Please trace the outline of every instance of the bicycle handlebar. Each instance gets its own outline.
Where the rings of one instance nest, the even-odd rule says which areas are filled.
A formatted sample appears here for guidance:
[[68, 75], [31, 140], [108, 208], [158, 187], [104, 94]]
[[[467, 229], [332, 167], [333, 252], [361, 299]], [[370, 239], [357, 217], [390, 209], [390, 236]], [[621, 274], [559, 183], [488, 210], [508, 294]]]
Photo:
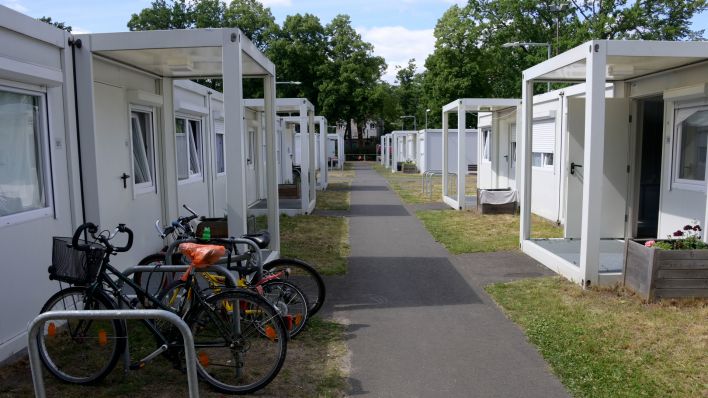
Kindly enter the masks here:
[[87, 251], [90, 249], [90, 245], [79, 244], [79, 239], [86, 229], [93, 236], [98, 231], [98, 227], [94, 224], [90, 222], [88, 222], [79, 226], [75, 232], [72, 238], [72, 245], [76, 250], [83, 251]]
[[[90, 222], [88, 222], [79, 226], [72, 237], [72, 245], [76, 250], [83, 251], [89, 251], [92, 246], [79, 243], [80, 236], [87, 230], [93, 238], [98, 239], [101, 243], [105, 245], [108, 250], [112, 252], [128, 252], [132, 246], [134, 234], [125, 224], [119, 224], [115, 234], [111, 234], [107, 237], [101, 234], [98, 236], [95, 235], [98, 230], [98, 226]], [[126, 245], [121, 247], [116, 247], [110, 244], [110, 240], [119, 232], [128, 234], [128, 241]]]

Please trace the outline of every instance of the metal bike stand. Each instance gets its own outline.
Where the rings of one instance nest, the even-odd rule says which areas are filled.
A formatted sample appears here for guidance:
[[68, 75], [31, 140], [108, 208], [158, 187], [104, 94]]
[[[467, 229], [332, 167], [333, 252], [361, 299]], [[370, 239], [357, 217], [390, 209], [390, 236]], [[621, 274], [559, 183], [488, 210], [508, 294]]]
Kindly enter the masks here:
[[[122, 274], [127, 277], [137, 272], [146, 270], [144, 268], [150, 268], [149, 272], [186, 272], [189, 266], [185, 265], [162, 265], [158, 266], [140, 265], [128, 267]], [[221, 265], [212, 265], [208, 267], [194, 270], [196, 272], [213, 272], [223, 275], [234, 287], [237, 286], [237, 280], [234, 276], [234, 274]], [[131, 358], [129, 348], [129, 343], [127, 340], [125, 347], [123, 360], [124, 364], [124, 370], [128, 372], [131, 362]], [[118, 300], [119, 307], [122, 301]], [[126, 334], [127, 332], [127, 324], [126, 326]]]
[[194, 398], [199, 396], [196, 364], [197, 360], [192, 332], [184, 321], [177, 314], [164, 310], [88, 310], [84, 311], [52, 311], [43, 313], [34, 318], [28, 325], [28, 347], [31, 371], [35, 395], [38, 398], [45, 398], [46, 394], [42, 372], [42, 364], [39, 356], [38, 337], [41, 326], [48, 320], [67, 319], [107, 319], [111, 320], [120, 319], [160, 319], [172, 323], [182, 334], [185, 352], [189, 397]]

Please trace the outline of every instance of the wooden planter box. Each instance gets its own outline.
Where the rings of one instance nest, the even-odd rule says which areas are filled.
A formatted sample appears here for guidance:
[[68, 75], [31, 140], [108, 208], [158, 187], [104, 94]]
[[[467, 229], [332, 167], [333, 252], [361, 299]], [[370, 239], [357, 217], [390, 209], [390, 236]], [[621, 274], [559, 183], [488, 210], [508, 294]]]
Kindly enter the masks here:
[[278, 188], [279, 190], [279, 198], [299, 198], [300, 194], [299, 189], [299, 184], [279, 184]]
[[646, 247], [643, 240], [626, 240], [626, 247], [624, 281], [625, 285], [636, 292], [646, 300], [651, 301], [660, 298], [708, 297], [708, 250], [664, 250]]

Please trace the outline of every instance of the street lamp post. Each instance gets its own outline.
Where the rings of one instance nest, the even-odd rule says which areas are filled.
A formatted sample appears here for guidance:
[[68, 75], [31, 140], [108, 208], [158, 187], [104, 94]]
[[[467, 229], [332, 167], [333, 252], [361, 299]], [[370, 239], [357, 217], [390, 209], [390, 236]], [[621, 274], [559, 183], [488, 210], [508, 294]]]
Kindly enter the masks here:
[[414, 127], [414, 131], [417, 130], [417, 123], [416, 116], [414, 115], [405, 115], [400, 117], [402, 118], [400, 119], [413, 118]]
[[430, 109], [426, 109], [425, 116], [425, 128], [427, 131], [428, 127], [428, 113], [432, 110]]
[[[501, 45], [504, 48], [511, 48], [520, 47], [524, 48], [531, 47], [547, 47], [547, 59], [550, 59], [552, 55], [552, 47], [551, 43], [526, 42], [509, 42]], [[547, 91], [551, 92], [551, 84], [549, 81], [547, 84]]]

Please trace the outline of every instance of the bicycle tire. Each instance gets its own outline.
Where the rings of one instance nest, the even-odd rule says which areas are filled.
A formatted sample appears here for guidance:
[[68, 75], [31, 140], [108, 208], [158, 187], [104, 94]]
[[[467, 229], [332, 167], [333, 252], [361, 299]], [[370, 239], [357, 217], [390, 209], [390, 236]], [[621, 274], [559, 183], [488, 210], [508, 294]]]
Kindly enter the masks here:
[[[137, 266], [146, 266], [146, 271], [136, 271], [133, 275], [133, 282], [140, 287], [146, 292], [156, 297], [160, 294], [160, 292], [171, 284], [175, 279], [175, 272], [155, 272], [155, 268], [159, 268], [159, 266], [166, 264], [165, 253], [153, 253], [142, 259]], [[152, 308], [153, 306], [146, 298], [142, 291], [136, 291], [136, 296], [139, 302], [146, 308]], [[176, 257], [173, 256], [173, 263]]]
[[309, 317], [308, 312], [309, 306], [305, 295], [296, 285], [286, 280], [275, 279], [260, 285], [263, 291], [263, 297], [278, 309], [288, 331], [289, 338], [293, 338], [299, 334], [304, 328]]
[[308, 316], [312, 317], [320, 310], [325, 300], [326, 293], [326, 289], [324, 281], [322, 277], [314, 267], [302, 260], [285, 258], [280, 258], [267, 263], [263, 266], [265, 271], [274, 272], [289, 269], [290, 271], [288, 276], [283, 278], [293, 283], [304, 293], [308, 303]]
[[[286, 357], [288, 336], [285, 325], [276, 308], [259, 295], [243, 289], [229, 289], [208, 297], [206, 306], [195, 307], [191, 314], [186, 317], [193, 333], [198, 358], [197, 367], [199, 375], [216, 390], [223, 393], [236, 394], [248, 394], [262, 389], [276, 377], [282, 367]], [[223, 332], [224, 325], [229, 325], [229, 332]], [[238, 314], [239, 322], [235, 322], [233, 314]], [[233, 331], [235, 323], [239, 328]]]
[[[42, 330], [37, 337], [37, 341], [41, 360], [52, 375], [61, 380], [69, 383], [85, 385], [96, 383], [106, 377], [115, 366], [124, 350], [127, 336], [125, 321], [119, 320], [93, 320], [73, 319], [63, 321], [59, 324], [55, 321], [49, 321], [45, 323]], [[77, 287], [63, 289], [51, 296], [43, 306], [41, 312], [60, 310], [104, 309], [117, 309], [116, 304], [101, 290], [87, 297], [87, 287]]]

